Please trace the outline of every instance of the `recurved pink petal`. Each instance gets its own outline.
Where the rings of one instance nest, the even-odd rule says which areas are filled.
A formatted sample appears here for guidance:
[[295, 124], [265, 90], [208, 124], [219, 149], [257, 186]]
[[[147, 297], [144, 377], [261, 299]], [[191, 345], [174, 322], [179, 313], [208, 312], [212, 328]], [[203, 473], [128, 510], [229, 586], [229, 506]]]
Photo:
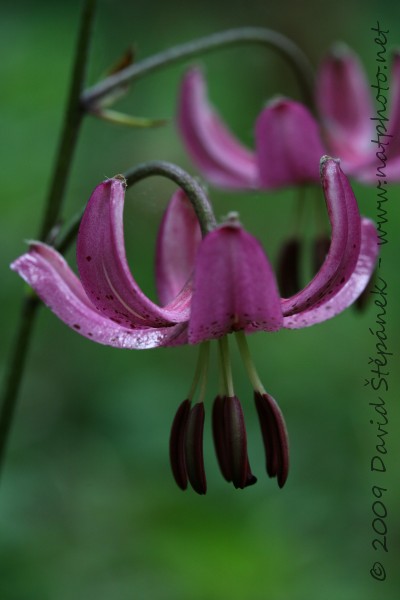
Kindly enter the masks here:
[[307, 327], [327, 320], [342, 312], [356, 300], [365, 289], [373, 273], [379, 249], [377, 233], [374, 224], [369, 220], [363, 217], [362, 221], [361, 240], [361, 247], [356, 266], [347, 283], [334, 295], [317, 306], [296, 314], [284, 318], [284, 327], [291, 329]]
[[343, 44], [333, 49], [321, 64], [317, 77], [316, 98], [318, 107], [323, 123], [331, 154], [340, 157], [343, 162], [343, 167], [346, 172], [351, 172], [370, 160], [372, 149], [371, 141], [373, 133], [371, 117], [374, 113], [369, 84], [361, 64], [356, 54], [351, 51]]
[[164, 214], [158, 234], [156, 250], [156, 281], [158, 296], [162, 304], [166, 305], [178, 295], [187, 282], [192, 273], [197, 250], [201, 240], [201, 232], [198, 220], [191, 204], [182, 190], [178, 190], [171, 199]]
[[355, 268], [359, 256], [361, 239], [361, 221], [356, 200], [347, 178], [343, 173], [337, 160], [324, 156], [321, 160], [321, 179], [332, 229], [330, 249], [322, 266], [310, 283], [302, 290], [290, 298], [282, 300], [282, 308], [284, 316], [296, 314], [317, 306], [337, 294], [349, 279]]
[[310, 182], [319, 182], [319, 164], [321, 156], [326, 152], [323, 146], [319, 133], [317, 122], [307, 108], [297, 102], [280, 98], [274, 100], [261, 112], [256, 124], [256, 152], [262, 186], [266, 188], [277, 188], [282, 186], [295, 185]]
[[208, 234], [201, 243], [196, 260], [191, 315], [189, 323], [189, 343], [197, 343], [207, 339], [217, 338], [232, 331], [242, 329], [248, 332], [257, 330], [276, 331], [282, 327], [282, 314], [276, 281], [272, 269], [264, 252], [258, 241], [244, 230], [237, 222], [228, 222]]
[[184, 331], [185, 326], [181, 324], [169, 327], [155, 329], [147, 328], [129, 328], [119, 323], [118, 319], [112, 320], [106, 317], [93, 306], [87, 296], [79, 280], [70, 268], [62, 256], [51, 247], [38, 242], [33, 242], [28, 252], [17, 259], [11, 266], [36, 292], [43, 301], [62, 321], [82, 335], [96, 342], [120, 348], [135, 349], [143, 349], [185, 343]]
[[125, 183], [117, 177], [105, 181], [96, 187], [90, 199], [81, 222], [77, 243], [77, 261], [83, 287], [95, 307], [108, 317], [118, 319], [124, 326], [158, 327], [186, 321], [188, 318], [191, 293], [189, 288], [183, 289], [173, 301], [163, 308], [152, 302], [142, 291], [134, 279], [128, 266], [125, 249], [123, 223], [123, 211], [125, 191]]
[[193, 161], [206, 178], [215, 185], [231, 189], [239, 189], [256, 188], [258, 184], [258, 173], [255, 155], [242, 145], [228, 130], [217, 113], [208, 101], [206, 87], [202, 72], [198, 69], [190, 69], [183, 78], [179, 100], [177, 122], [183, 141]]

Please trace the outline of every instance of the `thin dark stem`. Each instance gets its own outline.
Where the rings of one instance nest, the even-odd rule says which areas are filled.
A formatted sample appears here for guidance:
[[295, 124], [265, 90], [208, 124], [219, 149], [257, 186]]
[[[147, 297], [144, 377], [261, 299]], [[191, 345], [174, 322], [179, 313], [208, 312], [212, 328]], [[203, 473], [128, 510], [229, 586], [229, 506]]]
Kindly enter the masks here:
[[247, 43], [260, 44], [265, 45], [274, 49], [285, 57], [292, 65], [295, 71], [306, 102], [313, 107], [314, 72], [309, 60], [297, 45], [280, 33], [268, 29], [252, 27], [246, 27], [221, 32], [168, 49], [132, 65], [116, 73], [85, 91], [81, 97], [82, 104], [89, 108], [95, 104], [112, 90], [165, 66], [207, 52], [224, 47]]
[[199, 183], [185, 171], [176, 165], [163, 161], [153, 161], [141, 164], [128, 171], [124, 175], [129, 186], [145, 178], [156, 175], [163, 176], [173, 181], [184, 190], [189, 199], [192, 204], [198, 218], [203, 236], [215, 228], [216, 222], [214, 214], [208, 199], [203, 189]]
[[1, 473], [4, 461], [5, 452], [11, 426], [16, 406], [16, 402], [22, 378], [21, 375], [23, 371], [28, 351], [35, 316], [40, 303], [38, 298], [30, 292], [23, 300], [20, 319], [13, 346], [9, 356], [9, 368], [6, 374], [0, 414], [0, 473]]
[[[51, 183], [45, 206], [44, 216], [39, 235], [40, 240], [50, 240], [53, 236], [52, 230], [56, 226], [62, 206], [66, 186], [82, 120], [83, 113], [80, 98], [84, 84], [91, 30], [96, 0], [86, 0], [83, 11], [68, 101]], [[0, 415], [0, 474], [4, 463], [5, 453], [15, 409], [31, 335], [39, 301], [36, 296], [30, 293], [24, 299], [12, 349], [9, 355], [0, 401], [1, 410]]]
[[81, 93], [84, 88], [89, 47], [96, 0], [87, 0], [84, 7], [73, 69], [69, 95], [61, 135], [51, 182], [46, 202], [44, 216], [39, 235], [39, 240], [47, 240], [51, 234], [52, 229], [57, 223], [61, 210], [68, 178], [70, 170], [84, 111], [80, 99]]

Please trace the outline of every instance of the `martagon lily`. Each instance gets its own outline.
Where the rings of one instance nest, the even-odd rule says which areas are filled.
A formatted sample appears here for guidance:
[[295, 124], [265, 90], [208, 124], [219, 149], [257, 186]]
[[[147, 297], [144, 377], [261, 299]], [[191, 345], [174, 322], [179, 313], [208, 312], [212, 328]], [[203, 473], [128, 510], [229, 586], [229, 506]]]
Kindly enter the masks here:
[[[345, 174], [366, 183], [375, 182], [377, 175], [387, 181], [400, 181], [400, 145], [397, 134], [400, 124], [400, 53], [393, 52], [391, 82], [382, 67], [376, 86], [377, 111], [376, 117], [369, 84], [357, 55], [343, 44], [335, 46], [322, 62], [316, 77], [315, 96], [319, 115], [317, 120], [306, 106], [297, 101], [280, 97], [271, 100], [260, 113], [255, 124], [255, 151], [247, 148], [231, 133], [209, 101], [205, 79], [201, 70], [197, 68], [190, 69], [183, 78], [178, 101], [177, 124], [184, 144], [198, 170], [215, 186], [227, 189], [275, 189], [287, 186], [319, 183], [318, 161], [324, 153], [340, 157]], [[390, 88], [390, 113], [386, 115], [386, 96], [382, 92]]]
[[[229, 215], [227, 219], [201, 239], [199, 224], [192, 207], [181, 190], [174, 194], [163, 218], [157, 241], [156, 272], [160, 305], [155, 304], [141, 290], [132, 275], [126, 259], [123, 228], [123, 210], [126, 184], [121, 175], [104, 181], [93, 190], [82, 220], [77, 240], [77, 260], [80, 276], [79, 280], [56, 249], [42, 243], [31, 241], [29, 250], [11, 265], [60, 319], [80, 334], [96, 342], [120, 348], [140, 349], [187, 344], [200, 344], [199, 363], [191, 390], [179, 408], [173, 423], [170, 440], [170, 459], [175, 480], [183, 490], [189, 481], [196, 492], [204, 494], [207, 488], [203, 460], [204, 396], [209, 340], [218, 339], [221, 362], [221, 388], [213, 406], [212, 421], [215, 448], [222, 475], [237, 488], [243, 488], [257, 481], [250, 470], [243, 412], [239, 399], [235, 395], [229, 358], [228, 335], [234, 332], [253, 388], [266, 454], [267, 473], [282, 487], [286, 480], [289, 466], [287, 434], [283, 416], [276, 402], [265, 390], [251, 362], [245, 334], [260, 331], [274, 332], [282, 328], [295, 329], [310, 326], [335, 316], [355, 301], [368, 283], [376, 260], [378, 249], [376, 230], [372, 222], [360, 217], [353, 192], [337, 161], [324, 156], [321, 160], [321, 179], [332, 230], [331, 246], [322, 267], [306, 287], [291, 297], [281, 299], [272, 268], [260, 243], [243, 228], [235, 214]], [[199, 386], [199, 401], [191, 407], [193, 396]]]

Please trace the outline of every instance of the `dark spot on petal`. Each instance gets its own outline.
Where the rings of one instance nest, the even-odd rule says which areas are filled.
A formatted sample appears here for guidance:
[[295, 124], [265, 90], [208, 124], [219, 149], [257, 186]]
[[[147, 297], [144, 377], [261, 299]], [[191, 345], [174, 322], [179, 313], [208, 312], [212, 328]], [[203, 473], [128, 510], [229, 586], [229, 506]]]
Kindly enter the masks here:
[[73, 327], [78, 330], [80, 330], [81, 329], [80, 325], [76, 324], [74, 324]]
[[89, 263], [92, 259], [92, 257], [90, 256], [86, 256], [86, 259]]

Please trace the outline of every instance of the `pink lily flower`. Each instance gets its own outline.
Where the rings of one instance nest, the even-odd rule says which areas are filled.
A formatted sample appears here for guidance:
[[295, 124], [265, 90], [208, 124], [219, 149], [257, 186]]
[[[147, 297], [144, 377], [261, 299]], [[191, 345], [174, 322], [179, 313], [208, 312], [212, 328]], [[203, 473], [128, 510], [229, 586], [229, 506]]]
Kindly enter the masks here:
[[400, 181], [400, 143], [395, 134], [400, 126], [400, 53], [393, 54], [391, 95], [390, 100], [391, 109], [387, 125], [384, 116], [380, 120], [379, 136], [376, 132], [376, 121], [370, 120], [375, 115], [369, 86], [364, 72], [356, 55], [344, 48], [339, 52], [335, 51], [323, 61], [316, 79], [316, 96], [321, 125], [301, 102], [282, 98], [274, 99], [262, 110], [255, 123], [255, 151], [248, 149], [230, 132], [208, 100], [205, 80], [201, 71], [195, 68], [188, 71], [183, 79], [178, 102], [177, 124], [184, 144], [196, 166], [206, 179], [218, 187], [229, 189], [275, 189], [285, 186], [319, 182], [318, 166], [321, 155], [328, 154], [340, 157], [344, 173], [367, 183], [373, 182], [376, 176], [376, 153], [384, 149], [388, 158], [385, 167], [386, 180]]
[[[237, 487], [244, 487], [256, 481], [249, 468], [243, 415], [229, 376], [229, 360], [223, 346], [227, 333], [238, 332], [245, 339], [241, 332], [276, 331], [283, 327], [293, 329], [310, 326], [337, 315], [355, 301], [368, 283], [376, 260], [378, 249], [376, 230], [372, 222], [360, 217], [353, 192], [337, 161], [324, 156], [321, 162], [321, 178], [332, 229], [331, 246], [322, 267], [305, 289], [286, 299], [280, 298], [273, 270], [259, 242], [242, 227], [233, 216], [200, 240], [199, 226], [192, 209], [182, 192], [174, 194], [163, 219], [158, 237], [156, 270], [162, 307], [151, 301], [138, 286], [127, 263], [124, 240], [123, 217], [125, 182], [120, 176], [105, 181], [96, 187], [89, 201], [80, 226], [77, 244], [77, 258], [80, 280], [59, 253], [47, 244], [32, 242], [28, 251], [11, 265], [58, 317], [78, 333], [99, 343], [121, 348], [138, 349], [199, 343], [218, 338], [221, 342], [221, 354], [226, 385], [214, 411], [214, 437], [217, 455], [224, 476]], [[196, 492], [205, 493], [206, 488], [202, 452], [202, 436], [204, 417], [202, 402], [190, 409], [186, 400], [176, 415], [171, 436], [171, 461], [176, 481], [184, 490], [188, 478]], [[277, 477], [280, 486], [284, 485], [288, 470], [287, 436], [283, 418], [273, 398], [267, 394], [253, 373], [252, 381], [266, 449], [268, 474]]]

